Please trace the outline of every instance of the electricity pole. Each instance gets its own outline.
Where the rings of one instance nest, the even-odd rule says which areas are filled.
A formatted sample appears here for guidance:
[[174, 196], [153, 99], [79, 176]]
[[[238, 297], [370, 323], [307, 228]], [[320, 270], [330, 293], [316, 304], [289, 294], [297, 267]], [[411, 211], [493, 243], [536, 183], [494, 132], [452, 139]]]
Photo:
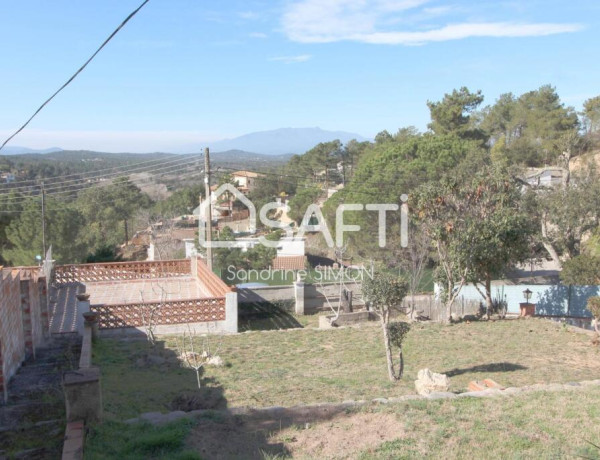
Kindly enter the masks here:
[[46, 255], [46, 229], [45, 206], [45, 193], [44, 182], [41, 182], [41, 202], [42, 224], [42, 242], [43, 246], [42, 259], [44, 259]]
[[205, 240], [207, 245], [206, 252], [206, 260], [208, 268], [212, 271], [213, 264], [212, 263], [212, 249], [211, 245], [212, 239], [212, 222], [211, 201], [210, 178], [210, 166], [209, 149], [207, 146], [205, 149], [205, 194], [207, 202], [206, 225], [206, 238]]

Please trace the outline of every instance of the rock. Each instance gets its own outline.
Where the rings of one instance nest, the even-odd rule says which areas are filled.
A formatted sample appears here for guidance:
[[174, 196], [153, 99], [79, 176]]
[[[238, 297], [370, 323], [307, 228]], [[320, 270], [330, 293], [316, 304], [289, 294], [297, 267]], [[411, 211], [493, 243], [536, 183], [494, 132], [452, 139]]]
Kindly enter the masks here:
[[445, 374], [434, 373], [428, 369], [421, 369], [418, 373], [418, 377], [415, 382], [415, 386], [417, 393], [424, 396], [434, 392], [449, 392], [450, 380]]
[[163, 420], [163, 414], [159, 412], [147, 412], [149, 413], [144, 413], [138, 418], [141, 420], [146, 421], [152, 424], [158, 424], [162, 422]]
[[207, 359], [207, 365], [218, 367], [220, 367], [224, 366], [224, 362], [222, 358], [219, 356], [213, 356]]

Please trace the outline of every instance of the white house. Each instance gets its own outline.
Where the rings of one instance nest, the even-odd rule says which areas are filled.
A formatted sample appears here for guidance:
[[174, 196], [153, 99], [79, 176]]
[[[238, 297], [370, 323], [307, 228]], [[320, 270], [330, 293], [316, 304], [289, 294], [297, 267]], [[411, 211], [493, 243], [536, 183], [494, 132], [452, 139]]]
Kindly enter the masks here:
[[554, 167], [550, 167], [546, 168], [538, 168], [530, 170], [524, 179], [529, 185], [536, 187], [551, 187], [562, 184], [563, 178], [565, 172], [562, 168]]
[[231, 174], [232, 179], [237, 183], [237, 187], [242, 193], [247, 194], [249, 193], [256, 187], [258, 178], [262, 177], [262, 175], [254, 172], [241, 170], [243, 171], [237, 171]]

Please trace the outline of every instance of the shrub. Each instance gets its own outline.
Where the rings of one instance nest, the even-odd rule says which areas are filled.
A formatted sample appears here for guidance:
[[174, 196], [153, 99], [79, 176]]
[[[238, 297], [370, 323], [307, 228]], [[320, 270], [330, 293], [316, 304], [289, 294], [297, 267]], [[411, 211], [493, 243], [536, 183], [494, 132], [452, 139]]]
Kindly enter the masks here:
[[600, 319], [600, 297], [596, 296], [589, 298], [587, 304], [587, 308], [595, 319]]
[[406, 322], [393, 322], [388, 325], [388, 330], [391, 344], [401, 349], [403, 341], [410, 330], [410, 324]]

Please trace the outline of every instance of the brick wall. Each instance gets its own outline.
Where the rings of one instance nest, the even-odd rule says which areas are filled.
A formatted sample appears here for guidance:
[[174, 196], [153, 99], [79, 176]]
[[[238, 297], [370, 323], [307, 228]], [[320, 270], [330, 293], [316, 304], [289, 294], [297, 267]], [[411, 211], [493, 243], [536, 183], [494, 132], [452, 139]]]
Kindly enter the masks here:
[[48, 326], [48, 310], [46, 296], [46, 283], [44, 277], [38, 277], [36, 270], [26, 269], [4, 269], [0, 268], [0, 393], [5, 401], [7, 400], [7, 387], [9, 379], [13, 376], [24, 359], [29, 355], [35, 354], [36, 348], [40, 346], [49, 335]]
[[2, 372], [0, 377], [3, 397], [5, 401], [7, 397], [7, 387], [8, 381], [16, 371], [25, 356], [25, 343], [23, 331], [21, 308], [21, 303], [20, 280], [19, 273], [8, 270], [2, 270], [0, 274], [0, 287], [2, 295], [0, 299], [0, 344], [1, 365]]

